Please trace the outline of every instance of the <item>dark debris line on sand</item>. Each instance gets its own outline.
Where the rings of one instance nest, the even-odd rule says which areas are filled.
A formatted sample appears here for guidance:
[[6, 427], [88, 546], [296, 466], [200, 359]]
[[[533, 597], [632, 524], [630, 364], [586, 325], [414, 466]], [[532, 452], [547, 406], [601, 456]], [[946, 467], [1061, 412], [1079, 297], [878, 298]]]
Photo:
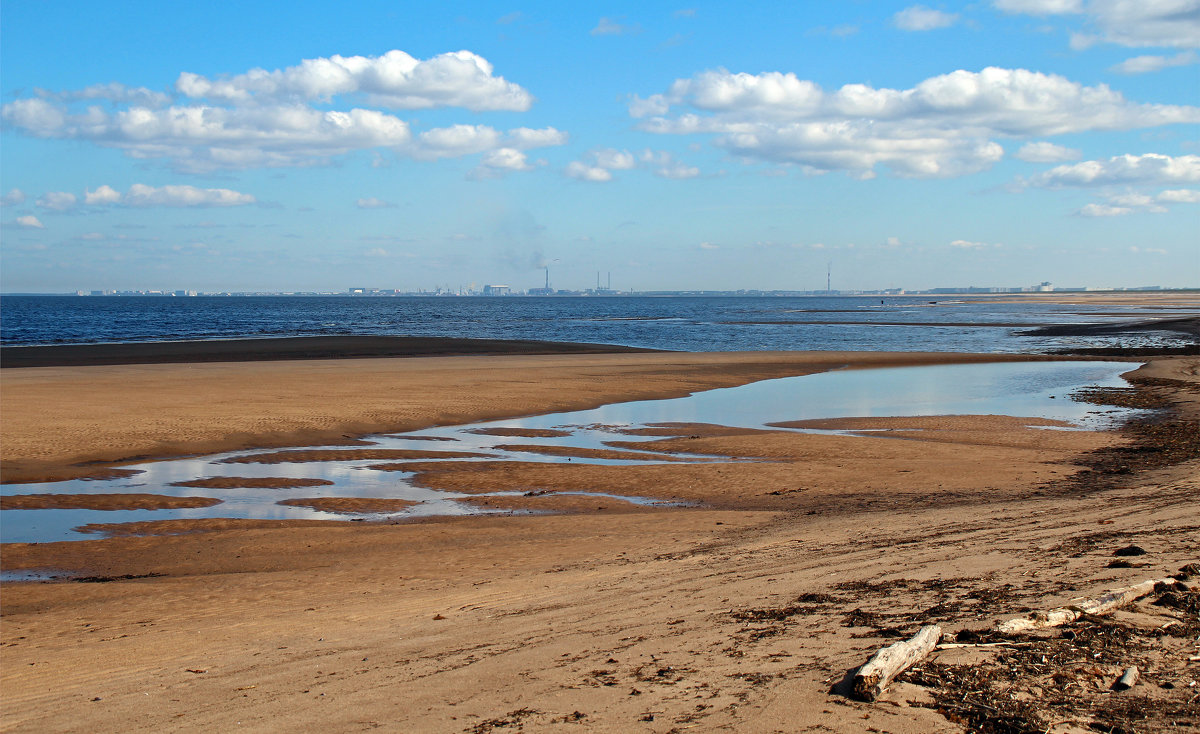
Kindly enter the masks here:
[[[975, 643], [1013, 642], [1012, 646], [995, 646], [993, 658], [976, 664], [958, 665], [927, 661], [901, 675], [898, 679], [931, 689], [934, 703], [924, 704], [971, 731], [1001, 734], [1042, 734], [1060, 724], [1085, 724], [1089, 729], [1110, 734], [1184, 730], [1200, 726], [1200, 693], [1195, 692], [1194, 672], [1187, 670], [1185, 656], [1196, 654], [1195, 641], [1200, 632], [1200, 591], [1193, 585], [1184, 590], [1164, 591], [1153, 604], [1159, 613], [1174, 617], [1162, 626], [1137, 625], [1104, 617], [1086, 617], [1059, 628], [1030, 634], [960, 633], [960, 638]], [[1113, 684], [1126, 666], [1137, 665], [1145, 682], [1124, 693], [1116, 693]], [[1194, 564], [1182, 570], [1181, 577], [1187, 577]]]
[[1151, 414], [1129, 420], [1120, 429], [1129, 440], [1123, 444], [1102, 448], [1084, 455], [1075, 462], [1085, 467], [1068, 481], [1074, 490], [1106, 489], [1120, 484], [1125, 476], [1141, 471], [1164, 468], [1200, 457], [1200, 421], [1180, 416], [1164, 389], [1193, 393], [1200, 392], [1195, 385], [1182, 381], [1132, 376], [1128, 380], [1133, 386], [1126, 388], [1086, 388], [1071, 395], [1073, 399], [1094, 404], [1149, 410]]
[[[933, 702], [913, 704], [931, 708], [970, 731], [994, 734], [1043, 734], [1060, 726], [1079, 727], [1108, 734], [1200, 730], [1200, 681], [1195, 669], [1200, 637], [1200, 565], [1192, 563], [1179, 570], [1175, 588], [1156, 588], [1153, 596], [1136, 604], [1137, 616], [1123, 618], [1085, 616], [1063, 627], [1026, 633], [960, 631], [957, 640], [968, 644], [1013, 643], [989, 648], [986, 660], [969, 664], [938, 663], [936, 655], [902, 674], [896, 679], [927, 688]], [[1088, 467], [1068, 480], [1066, 488], [1072, 492], [1092, 492], [1121, 487], [1135, 473], [1174, 465], [1200, 457], [1200, 425], [1182, 417], [1161, 388], [1196, 392], [1192, 384], [1170, 380], [1132, 378], [1132, 388], [1082, 390], [1071, 397], [1096, 404], [1153, 410], [1152, 414], [1129, 421], [1121, 428], [1130, 441], [1086, 454], [1080, 463]], [[1120, 693], [1114, 683], [1128, 666], [1137, 666], [1143, 682]], [[1116, 550], [1110, 568], [1133, 565], [1119, 558], [1146, 553], [1133, 545]], [[906, 619], [900, 627], [875, 630], [885, 636], [899, 636], [920, 620]], [[875, 626], [884, 621], [880, 614], [856, 619], [850, 614], [846, 623]], [[1100, 534], [1107, 542], [1125, 534]], [[951, 608], [948, 614], [923, 616], [955, 617]]]

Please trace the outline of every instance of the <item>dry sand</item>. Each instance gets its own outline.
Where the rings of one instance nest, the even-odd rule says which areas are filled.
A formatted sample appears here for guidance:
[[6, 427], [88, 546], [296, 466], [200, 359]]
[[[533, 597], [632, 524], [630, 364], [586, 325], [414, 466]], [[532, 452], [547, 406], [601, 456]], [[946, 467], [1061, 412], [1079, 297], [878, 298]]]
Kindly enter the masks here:
[[[953, 632], [1171, 572], [1195, 558], [1200, 541], [1200, 458], [1157, 468], [1081, 474], [1080, 466], [1130, 440], [1118, 434], [1050, 431], [1002, 416], [857, 421], [840, 427], [889, 431], [842, 436], [691, 426], [687, 438], [630, 437], [635, 448], [755, 459], [693, 465], [603, 466], [514, 462], [425, 464], [418, 480], [441, 489], [531, 491], [531, 496], [470, 499], [515, 508], [575, 513], [451, 518], [391, 525], [218, 520], [140, 524], [130, 532], [173, 534], [3, 547], [4, 569], [73, 568], [109, 583], [5, 584], [1, 636], [4, 731], [385, 730], [423, 732], [604, 731], [962, 731], [927, 703], [938, 691], [903, 682], [873, 705], [853, 701], [830, 689], [894, 634], [934, 620]], [[82, 461], [254, 445], [286, 445], [376, 431], [587, 407], [620, 398], [659, 397], [837, 366], [972, 360], [962, 355], [657, 354], [45, 368], [4, 371], [4, 476], [67, 475]], [[1193, 637], [1173, 637], [1174, 623], [1146, 659], [1143, 685], [1112, 700], [1156, 696], [1164, 712], [1191, 693], [1158, 686], [1198, 678]], [[1149, 389], [1175, 399], [1194, 432], [1199, 360], [1174, 358], [1138, 371], [1156, 381]], [[645, 507], [554, 492], [581, 490], [691, 502], [691, 507]], [[1114, 551], [1135, 542], [1148, 552], [1129, 567], [1110, 567]], [[1142, 606], [1124, 621], [1157, 627], [1172, 611]], [[1115, 663], [1097, 657], [1095, 674], [1106, 681]], [[986, 653], [945, 651], [942, 663]]]

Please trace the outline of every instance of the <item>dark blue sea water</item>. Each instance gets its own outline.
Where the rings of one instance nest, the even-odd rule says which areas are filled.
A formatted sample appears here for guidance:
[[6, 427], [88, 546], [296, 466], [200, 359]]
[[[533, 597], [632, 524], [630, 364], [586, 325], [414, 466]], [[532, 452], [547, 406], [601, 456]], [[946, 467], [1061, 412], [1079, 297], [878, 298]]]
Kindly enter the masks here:
[[354, 334], [498, 338], [603, 343], [672, 350], [701, 351], [774, 350], [862, 350], [1004, 352], [1038, 352], [1061, 348], [1185, 343], [1168, 335], [1118, 339], [1040, 338], [1016, 335], [1023, 329], [1055, 323], [1092, 323], [1167, 314], [1163, 310], [956, 299], [853, 297], [601, 297], [579, 298], [491, 297], [422, 298], [300, 297], [129, 297], [0, 296], [0, 345], [66, 344]]

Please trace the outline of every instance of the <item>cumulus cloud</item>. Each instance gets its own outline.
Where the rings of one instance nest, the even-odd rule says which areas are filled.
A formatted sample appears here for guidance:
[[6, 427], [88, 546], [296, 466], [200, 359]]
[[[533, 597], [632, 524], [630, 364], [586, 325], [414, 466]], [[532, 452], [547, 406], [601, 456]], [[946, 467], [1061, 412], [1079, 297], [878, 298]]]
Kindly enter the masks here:
[[493, 66], [484, 58], [469, 51], [445, 53], [426, 60], [419, 60], [400, 50], [393, 50], [377, 57], [335, 55], [327, 58], [305, 59], [299, 65], [280, 70], [253, 69], [243, 74], [213, 79], [187, 72], [182, 73], [176, 81], [176, 91], [187, 97], [229, 103], [253, 102], [272, 104], [314, 101], [327, 102], [339, 95], [365, 94], [373, 104], [402, 109], [419, 109], [439, 107], [461, 107], [475, 111], [490, 110], [528, 110], [533, 100], [532, 95], [520, 86], [493, 75]]
[[[94, 190], [86, 189], [83, 198], [84, 204], [91, 206], [121, 205], [135, 207], [219, 207], [242, 206], [256, 203], [256, 198], [251, 195], [224, 188], [212, 188], [204, 189], [189, 185], [168, 185], [157, 187], [144, 184], [134, 184], [123, 194], [109, 185], [101, 185]], [[76, 199], [74, 194], [59, 192], [42, 197], [58, 196], [69, 197], [72, 207]]]
[[119, 203], [121, 199], [121, 194], [109, 185], [101, 185], [95, 190], [85, 190], [84, 201], [88, 206], [109, 205]]
[[791, 73], [771, 72], [747, 74], [718, 69], [675, 81], [666, 93], [631, 101], [630, 114], [645, 116], [639, 127], [652, 133], [682, 135], [715, 134], [714, 145], [749, 159], [800, 165], [810, 172], [838, 170], [869, 177], [879, 164], [904, 177], [953, 177], [985, 169], [1003, 157], [1003, 148], [991, 138], [1047, 136], [1095, 130], [1121, 130], [1200, 121], [1200, 107], [1132, 103], [1105, 85], [1085, 86], [1060, 76], [1023, 70], [989, 67], [979, 72], [959, 71], [926, 79], [911, 89], [897, 90], [850, 83], [831, 93]]
[[1103, 160], [1093, 160], [1067, 165], [1062, 165], [1036, 175], [1028, 181], [1028, 185], [1047, 188], [1080, 187], [1137, 184], [1162, 185], [1200, 182], [1200, 155], [1171, 156], [1159, 154], [1131, 155], [1127, 154]]
[[1003, 12], [1039, 15], [1081, 14], [1089, 32], [1075, 34], [1072, 38], [1072, 46], [1078, 49], [1097, 42], [1105, 42], [1131, 47], [1172, 47], [1193, 48], [1200, 47], [1200, 0], [1089, 0], [1085, 3], [1081, 0], [994, 0], [994, 5]]
[[1157, 198], [1159, 202], [1188, 203], [1200, 203], [1200, 190], [1184, 189], [1175, 189], [1173, 190], [1165, 190], [1160, 193]]
[[1188, 189], [1168, 189], [1154, 194], [1131, 190], [1115, 193], [1110, 193], [1102, 197], [1102, 201], [1088, 204], [1077, 211], [1077, 215], [1087, 217], [1107, 217], [1141, 213], [1163, 214], [1169, 211], [1168, 205], [1179, 204], [1200, 203], [1200, 190]]
[[392, 203], [375, 197], [370, 197], [366, 198], [361, 198], [356, 201], [356, 206], [361, 209], [369, 209], [390, 208], [394, 206]]
[[35, 137], [90, 140], [104, 146], [120, 148], [136, 159], [164, 158], [175, 159], [184, 169], [201, 170], [299, 165], [366, 148], [404, 146], [412, 138], [407, 122], [375, 110], [321, 111], [301, 106], [232, 108], [206, 107], [130, 108], [110, 113], [94, 107], [80, 114], [42, 110], [45, 100], [20, 100], [0, 108], [0, 117]]
[[26, 195], [20, 189], [14, 188], [1, 197], [0, 198], [0, 206], [5, 207], [19, 205], [24, 203], [26, 199]]
[[[176, 81], [176, 104], [166, 96], [114, 83], [73, 92], [41, 93], [0, 106], [0, 116], [8, 126], [33, 137], [90, 141], [100, 146], [117, 148], [136, 159], [166, 159], [183, 171], [202, 171], [322, 164], [353, 151], [387, 149], [406, 156], [429, 159], [475, 154], [503, 147], [524, 149], [565, 143], [567, 134], [553, 128], [516, 128], [505, 134], [483, 125], [456, 125], [415, 132], [407, 121], [385, 111], [362, 106], [337, 109], [318, 109], [346, 98], [373, 106], [406, 109], [458, 107], [474, 111], [525, 111], [534, 99], [525, 89], [494, 74], [491, 64], [476, 54], [463, 50], [420, 61], [399, 50], [376, 57], [342, 56], [304, 60], [297, 66], [274, 70], [254, 69], [239, 75], [211, 78], [186, 72]], [[108, 99], [113, 107], [85, 106], [81, 100]]]
[[610, 171], [601, 167], [591, 165], [578, 161], [573, 161], [565, 168], [565, 175], [571, 178], [584, 181], [595, 182], [607, 182], [612, 180], [612, 175]]
[[1094, 203], [1090, 203], [1079, 209], [1077, 215], [1085, 217], [1107, 217], [1127, 215], [1133, 213], [1133, 208], [1104, 204]]
[[46, 210], [59, 212], [71, 210], [76, 207], [78, 201], [76, 196], [68, 192], [47, 192], [37, 199], [35, 203], [39, 207]]
[[673, 155], [665, 151], [659, 151], [645, 150], [641, 155], [641, 162], [651, 168], [656, 176], [669, 179], [685, 179], [699, 177], [700, 169], [694, 166], [690, 166], [675, 159]]
[[45, 229], [45, 225], [33, 215], [18, 216], [15, 221], [16, 225], [23, 228]]
[[895, 13], [893, 17], [893, 23], [897, 28], [907, 31], [926, 31], [951, 26], [958, 20], [958, 14], [948, 13], [929, 8], [922, 5], [914, 5]]
[[129, 206], [144, 207], [156, 206], [173, 207], [223, 207], [253, 204], [257, 201], [254, 196], [223, 188], [202, 189], [188, 185], [169, 185], [156, 188], [142, 184], [134, 184], [122, 198], [122, 203]]
[[1200, 56], [1194, 51], [1186, 51], [1172, 56], [1146, 55], [1133, 57], [1111, 67], [1112, 71], [1125, 74], [1139, 74], [1156, 72], [1169, 67], [1192, 65], [1200, 62]]
[[636, 167], [636, 160], [633, 154], [628, 151], [620, 151], [613, 149], [605, 149], [603, 150], [595, 151], [593, 155], [595, 163], [599, 167], [611, 170], [627, 170]]
[[1044, 163], [1051, 163], [1078, 160], [1081, 156], [1081, 152], [1077, 150], [1044, 141], [1029, 142], [1022, 146], [1015, 155], [1018, 159], [1029, 162]]
[[498, 148], [487, 153], [482, 157], [479, 166], [470, 173], [469, 177], [477, 179], [492, 178], [498, 178], [512, 171], [531, 171], [534, 167], [529, 161], [526, 153], [515, 148]]
[[647, 149], [636, 155], [627, 150], [603, 149], [590, 152], [584, 161], [576, 161], [569, 165], [565, 171], [567, 177], [596, 182], [606, 182], [612, 180], [611, 170], [629, 170], [637, 168], [649, 168], [659, 177], [674, 179], [692, 178], [700, 175], [699, 169], [685, 164], [675, 159], [673, 155], [665, 151], [655, 151]]
[[570, 136], [565, 132], [551, 127], [536, 129], [522, 127], [508, 131], [505, 141], [506, 145], [520, 149], [526, 149], [566, 145]]
[[988, 246], [987, 243], [963, 240], [961, 238], [950, 242], [950, 247], [961, 249], [980, 249]]

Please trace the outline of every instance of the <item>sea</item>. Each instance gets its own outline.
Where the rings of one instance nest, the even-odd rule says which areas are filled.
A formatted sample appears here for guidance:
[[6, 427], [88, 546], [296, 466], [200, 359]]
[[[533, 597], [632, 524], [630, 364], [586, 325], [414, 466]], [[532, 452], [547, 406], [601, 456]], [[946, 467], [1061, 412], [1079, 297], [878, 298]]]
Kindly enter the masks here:
[[117, 297], [0, 295], [0, 345], [10, 346], [258, 338], [330, 335], [397, 335], [596, 343], [681, 351], [830, 350], [997, 352], [1041, 353], [1081, 348], [1186, 346], [1193, 340], [1165, 333], [1100, 337], [1029, 336], [1021, 333], [1045, 325], [1106, 323], [1192, 313], [1159, 307], [1057, 304], [1010, 298], [900, 297], [680, 297], [395, 297], [207, 296], [185, 297], [135, 296]]

